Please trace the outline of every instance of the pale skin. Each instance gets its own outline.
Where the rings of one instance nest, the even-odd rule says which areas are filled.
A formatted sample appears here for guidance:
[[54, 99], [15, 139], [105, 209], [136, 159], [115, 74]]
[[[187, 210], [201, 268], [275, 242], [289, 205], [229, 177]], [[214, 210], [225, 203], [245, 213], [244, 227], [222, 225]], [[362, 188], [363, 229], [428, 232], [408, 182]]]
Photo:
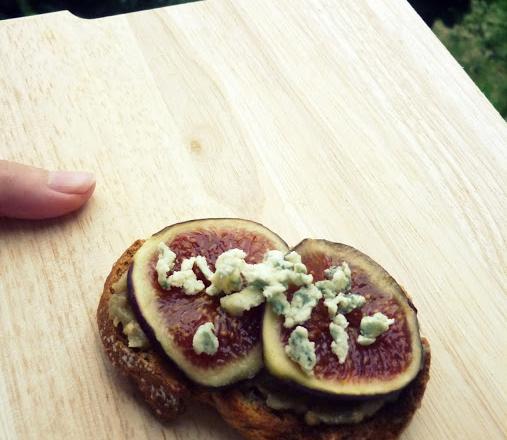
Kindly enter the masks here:
[[50, 171], [3, 160], [0, 160], [0, 218], [5, 217], [23, 219], [44, 219], [62, 216], [78, 209], [86, 203], [92, 195], [95, 188], [95, 178], [92, 173], [77, 171]]

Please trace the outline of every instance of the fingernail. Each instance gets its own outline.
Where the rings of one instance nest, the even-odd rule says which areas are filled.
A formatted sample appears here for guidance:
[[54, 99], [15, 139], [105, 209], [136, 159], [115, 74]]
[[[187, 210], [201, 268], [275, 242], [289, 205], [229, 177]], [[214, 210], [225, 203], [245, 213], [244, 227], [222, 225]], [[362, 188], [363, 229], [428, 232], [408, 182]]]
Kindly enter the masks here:
[[56, 171], [50, 171], [48, 178], [48, 186], [52, 189], [58, 192], [72, 194], [82, 194], [87, 192], [95, 182], [95, 178], [92, 173], [84, 172]]

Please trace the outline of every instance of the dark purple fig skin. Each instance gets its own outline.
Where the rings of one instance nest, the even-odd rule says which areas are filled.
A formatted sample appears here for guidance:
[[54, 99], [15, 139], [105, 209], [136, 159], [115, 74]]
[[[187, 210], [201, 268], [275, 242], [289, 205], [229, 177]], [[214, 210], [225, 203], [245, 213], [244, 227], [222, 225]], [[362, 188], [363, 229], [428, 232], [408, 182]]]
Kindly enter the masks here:
[[127, 277], [127, 298], [137, 320], [144, 333], [145, 333], [151, 344], [154, 349], [168, 361], [172, 364], [176, 366], [172, 361], [165, 353], [155, 336], [152, 329], [145, 320], [140, 310], [134, 293], [132, 284], [131, 275], [133, 265], [132, 263], [128, 270]]
[[259, 222], [254, 221], [246, 219], [238, 218], [211, 217], [211, 218], [198, 219], [188, 220], [170, 225], [163, 228], [151, 236], [153, 237], [163, 233], [168, 229], [177, 226], [211, 220], [219, 222], [220, 221], [237, 221], [242, 222], [246, 220], [247, 221], [252, 224], [254, 224], [262, 228], [269, 230], [271, 234], [277, 237], [280, 242], [284, 243], [287, 248], [289, 247], [287, 243], [282, 239], [280, 235], [277, 234]]

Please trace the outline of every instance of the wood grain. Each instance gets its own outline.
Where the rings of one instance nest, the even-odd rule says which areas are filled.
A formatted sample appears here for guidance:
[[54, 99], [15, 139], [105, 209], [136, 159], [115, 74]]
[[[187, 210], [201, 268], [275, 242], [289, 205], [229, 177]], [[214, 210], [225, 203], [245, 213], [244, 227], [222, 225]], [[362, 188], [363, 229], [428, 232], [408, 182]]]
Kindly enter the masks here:
[[214, 0], [91, 21], [80, 20], [66, 12], [0, 22], [0, 157], [50, 168], [89, 169], [99, 176], [95, 197], [81, 212], [58, 221], [34, 222], [0, 221], [0, 439], [126, 438], [205, 439], [238, 439], [215, 415], [199, 407], [173, 425], [161, 426], [136, 400], [104, 360], [94, 316], [102, 284], [113, 262], [131, 242], [175, 222], [198, 217], [239, 216], [263, 222], [293, 244], [308, 236], [350, 243], [375, 258], [410, 291], [419, 310], [423, 332], [433, 344], [432, 378], [422, 407], [404, 436], [408, 439], [501, 439], [507, 437], [507, 298], [507, 129], [503, 120], [406, 2], [367, 0]]

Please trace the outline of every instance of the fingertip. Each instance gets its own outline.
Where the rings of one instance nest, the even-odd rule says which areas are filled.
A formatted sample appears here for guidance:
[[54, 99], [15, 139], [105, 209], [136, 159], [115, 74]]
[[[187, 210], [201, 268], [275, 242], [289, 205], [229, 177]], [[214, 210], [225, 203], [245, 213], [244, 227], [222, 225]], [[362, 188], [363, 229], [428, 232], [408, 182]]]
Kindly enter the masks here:
[[96, 182], [93, 174], [84, 172], [70, 172], [66, 171], [48, 172], [44, 170], [13, 163], [3, 162], [0, 166], [0, 179], [3, 183], [0, 187], [0, 216], [23, 219], [45, 219], [64, 215], [80, 209], [90, 198], [95, 190]]
[[[91, 187], [85, 192], [81, 194], [69, 194], [57, 193], [56, 197], [50, 209], [48, 209], [46, 218], [57, 217], [69, 214], [82, 208], [89, 200], [93, 194], [95, 187], [95, 183], [93, 183]], [[34, 218], [41, 218], [40, 216]]]
[[52, 171], [48, 173], [48, 187], [55, 191], [68, 194], [87, 194], [91, 188], [95, 186], [95, 177], [92, 173], [76, 171]]

